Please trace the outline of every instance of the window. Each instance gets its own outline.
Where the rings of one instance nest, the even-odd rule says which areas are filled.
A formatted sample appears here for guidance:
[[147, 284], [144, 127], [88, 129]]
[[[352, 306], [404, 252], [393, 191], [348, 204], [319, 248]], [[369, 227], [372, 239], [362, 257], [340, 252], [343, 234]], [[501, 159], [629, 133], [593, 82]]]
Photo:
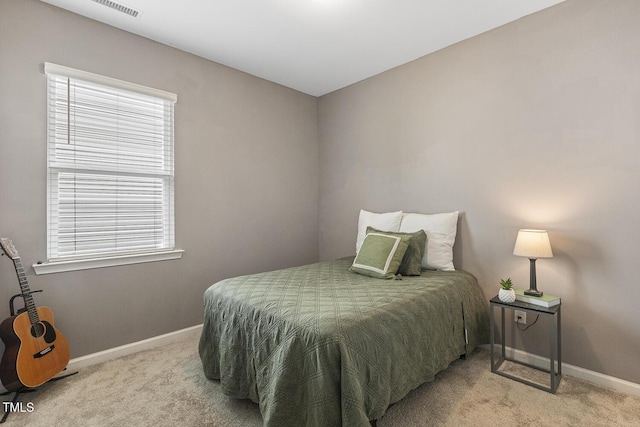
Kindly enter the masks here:
[[81, 260], [118, 257], [136, 261], [136, 255], [144, 254], [140, 262], [146, 261], [150, 252], [174, 251], [174, 107], [177, 97], [173, 94], [53, 64], [45, 63], [48, 85], [48, 221], [47, 253], [50, 264], [78, 259], [77, 265], [93, 266]]

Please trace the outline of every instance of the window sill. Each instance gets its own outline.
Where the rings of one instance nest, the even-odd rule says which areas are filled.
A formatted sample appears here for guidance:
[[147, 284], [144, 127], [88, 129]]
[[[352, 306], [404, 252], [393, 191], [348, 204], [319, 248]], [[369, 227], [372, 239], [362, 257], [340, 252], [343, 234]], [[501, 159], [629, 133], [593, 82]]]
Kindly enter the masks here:
[[39, 275], [90, 269], [141, 263], [177, 259], [181, 259], [184, 250], [171, 250], [169, 251], [155, 252], [107, 257], [48, 262], [33, 264], [34, 272]]

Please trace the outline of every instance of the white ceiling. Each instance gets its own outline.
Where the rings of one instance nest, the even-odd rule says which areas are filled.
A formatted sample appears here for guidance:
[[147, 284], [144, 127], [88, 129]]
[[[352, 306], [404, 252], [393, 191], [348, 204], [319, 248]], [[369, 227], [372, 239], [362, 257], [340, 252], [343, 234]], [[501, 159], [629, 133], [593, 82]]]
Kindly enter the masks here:
[[392, 68], [555, 4], [564, 0], [121, 0], [111, 0], [141, 13], [135, 18], [89, 0], [41, 0], [68, 10], [251, 74], [315, 96], [323, 95]]

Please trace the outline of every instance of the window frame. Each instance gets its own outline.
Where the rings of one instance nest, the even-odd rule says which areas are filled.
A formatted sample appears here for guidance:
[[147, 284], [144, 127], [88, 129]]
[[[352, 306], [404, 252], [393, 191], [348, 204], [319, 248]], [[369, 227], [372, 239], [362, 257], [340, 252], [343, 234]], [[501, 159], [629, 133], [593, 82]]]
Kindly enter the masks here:
[[[43, 274], [129, 264], [181, 258], [184, 251], [175, 248], [174, 175], [175, 177], [173, 154], [175, 144], [174, 137], [174, 123], [173, 106], [177, 101], [177, 96], [172, 93], [121, 80], [50, 63], [45, 63], [44, 68], [47, 84], [47, 198], [47, 262], [39, 262], [33, 265], [36, 274]], [[107, 253], [99, 252], [68, 256], [54, 257], [51, 253], [51, 207], [58, 203], [50, 200], [57, 195], [51, 195], [52, 190], [56, 184], [51, 183], [51, 177], [61, 173], [57, 167], [51, 165], [50, 150], [56, 139], [51, 132], [51, 117], [56, 114], [50, 101], [50, 80], [56, 76], [104, 86], [117, 90], [158, 98], [171, 103], [169, 130], [165, 131], [170, 135], [170, 172], [165, 172], [165, 176], [169, 176], [162, 188], [170, 193], [163, 198], [162, 207], [163, 212], [169, 212], [169, 240], [163, 232], [163, 237], [171, 247], [146, 248], [139, 250], [114, 250]], [[94, 173], [100, 174], [104, 172], [99, 170]], [[77, 173], [82, 173], [80, 167]]]

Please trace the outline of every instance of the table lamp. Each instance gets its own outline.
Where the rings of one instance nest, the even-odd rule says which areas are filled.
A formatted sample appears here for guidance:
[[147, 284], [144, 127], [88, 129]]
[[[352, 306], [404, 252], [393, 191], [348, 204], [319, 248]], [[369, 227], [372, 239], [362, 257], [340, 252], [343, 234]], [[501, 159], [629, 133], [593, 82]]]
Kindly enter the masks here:
[[518, 233], [513, 253], [517, 256], [521, 256], [529, 258], [530, 262], [530, 289], [524, 291], [525, 295], [541, 297], [544, 293], [537, 290], [535, 261], [539, 258], [552, 258], [553, 255], [547, 231], [545, 230], [521, 229]]

